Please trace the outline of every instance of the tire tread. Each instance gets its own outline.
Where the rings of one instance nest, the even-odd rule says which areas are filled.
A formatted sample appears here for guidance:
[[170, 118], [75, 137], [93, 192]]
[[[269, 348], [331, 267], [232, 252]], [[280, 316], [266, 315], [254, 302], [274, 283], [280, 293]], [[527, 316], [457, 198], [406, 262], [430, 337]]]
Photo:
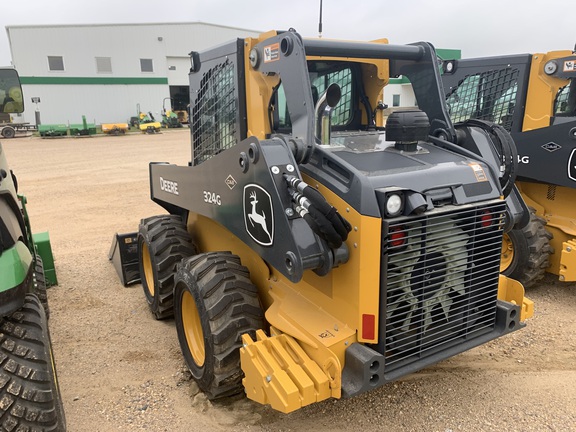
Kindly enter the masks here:
[[[184, 280], [183, 273], [187, 273], [194, 281], [204, 302], [206, 317], [210, 327], [210, 334], [204, 338], [210, 346], [207, 350], [211, 352], [210, 366], [208, 370], [204, 370], [201, 379], [195, 376], [201, 389], [212, 399], [229, 396], [243, 391], [242, 382], [243, 375], [240, 364], [241, 335], [247, 333], [254, 337], [256, 330], [263, 327], [264, 317], [259, 301], [257, 289], [250, 281], [248, 269], [241, 265], [239, 257], [228, 252], [213, 252], [198, 255], [184, 260], [179, 266], [177, 280]], [[193, 368], [188, 365], [194, 375]]]
[[521, 230], [513, 230], [509, 235], [513, 243], [515, 257], [514, 262], [502, 273], [522, 283], [525, 288], [532, 287], [543, 278], [550, 263], [550, 256], [554, 251], [549, 241], [554, 237], [546, 228], [546, 220], [536, 214], [535, 208], [530, 207], [530, 222]]
[[0, 424], [4, 430], [25, 431], [46, 431], [63, 432], [66, 428], [63, 408], [51, 357], [51, 345], [44, 308], [35, 294], [27, 294], [23, 307], [9, 316], [2, 319], [0, 325]]
[[[184, 258], [196, 254], [196, 249], [181, 217], [174, 215], [162, 215], [142, 219], [139, 228], [139, 245], [142, 241], [147, 242], [154, 272], [154, 290], [157, 294], [157, 298], [152, 299], [147, 292], [146, 281], [142, 280], [143, 287], [151, 310], [157, 319], [165, 319], [173, 316], [173, 294], [174, 278], [177, 264]], [[140, 256], [140, 272], [143, 273], [141, 259]]]

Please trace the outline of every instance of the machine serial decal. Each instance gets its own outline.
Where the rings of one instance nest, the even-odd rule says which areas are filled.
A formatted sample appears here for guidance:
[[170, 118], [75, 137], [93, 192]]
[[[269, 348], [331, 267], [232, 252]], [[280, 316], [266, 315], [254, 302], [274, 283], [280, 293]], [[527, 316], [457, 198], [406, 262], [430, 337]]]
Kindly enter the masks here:
[[328, 338], [335, 337], [329, 330], [325, 330], [325, 331], [319, 334], [319, 337], [323, 339]]
[[228, 175], [228, 176], [225, 181], [226, 184], [229, 188], [231, 190], [235, 187], [237, 183], [236, 180], [231, 176], [233, 175]]
[[254, 184], [249, 184], [244, 187], [243, 202], [245, 226], [246, 230], [255, 242], [263, 246], [272, 246], [274, 238], [274, 225], [272, 201], [271, 196], [261, 186]]
[[216, 205], [221, 206], [222, 203], [220, 195], [213, 192], [205, 191], [203, 191], [204, 202], [209, 203], [207, 204], [212, 204]]
[[518, 158], [518, 163], [521, 164], [529, 164], [530, 162], [530, 157], [528, 156], [522, 156], [518, 154], [517, 156]]
[[576, 181], [576, 149], [573, 149], [569, 159], [568, 166], [568, 175], [571, 180]]
[[179, 195], [178, 187], [178, 183], [174, 181], [168, 180], [166, 180], [161, 177], [159, 178], [160, 182], [160, 187], [162, 191], [176, 195]]
[[478, 182], [486, 181], [488, 180], [486, 175], [482, 167], [478, 164], [474, 163], [470, 163], [469, 165], [472, 169], [473, 170], [475, 175]]
[[279, 43], [274, 43], [274, 44], [264, 47], [264, 63], [267, 63], [279, 60]]
[[541, 146], [541, 147], [549, 152], [553, 152], [562, 148], [559, 144], [553, 142], [549, 142]]

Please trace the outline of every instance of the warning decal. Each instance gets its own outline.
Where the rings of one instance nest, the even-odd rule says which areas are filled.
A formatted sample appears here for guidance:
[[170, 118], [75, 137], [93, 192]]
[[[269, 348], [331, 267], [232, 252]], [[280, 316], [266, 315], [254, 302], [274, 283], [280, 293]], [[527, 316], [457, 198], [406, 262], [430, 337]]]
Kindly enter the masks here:
[[572, 60], [568, 60], [564, 62], [563, 71], [566, 72], [576, 72], [576, 61]]
[[264, 47], [264, 63], [272, 62], [275, 61], [279, 60], [279, 43], [276, 43], [271, 45]]
[[469, 165], [472, 169], [473, 170], [475, 175], [478, 182], [486, 181], [488, 180], [486, 175], [482, 167], [478, 164], [474, 163], [470, 163]]

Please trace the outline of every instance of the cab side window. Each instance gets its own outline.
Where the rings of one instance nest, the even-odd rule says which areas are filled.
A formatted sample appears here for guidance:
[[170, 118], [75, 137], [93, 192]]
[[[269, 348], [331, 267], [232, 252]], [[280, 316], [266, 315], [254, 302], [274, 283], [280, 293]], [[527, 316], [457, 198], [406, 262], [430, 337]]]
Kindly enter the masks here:
[[566, 86], [560, 89], [556, 97], [554, 109], [554, 115], [559, 116], [576, 116], [576, 85], [572, 85], [571, 86], [572, 82]]

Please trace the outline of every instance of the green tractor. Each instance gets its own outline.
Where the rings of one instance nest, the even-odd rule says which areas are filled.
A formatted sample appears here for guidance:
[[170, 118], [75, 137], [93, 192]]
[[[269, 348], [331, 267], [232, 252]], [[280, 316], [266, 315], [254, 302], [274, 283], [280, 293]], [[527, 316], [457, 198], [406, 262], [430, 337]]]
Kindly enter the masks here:
[[[170, 98], [166, 98], [163, 100], [162, 117], [162, 126], [166, 128], [183, 128], [182, 123], [181, 123], [177, 113], [172, 109], [172, 101]], [[166, 100], [170, 101], [170, 107], [166, 110], [165, 104]]]
[[[47, 234], [32, 235], [24, 196], [17, 194], [18, 184], [15, 176], [8, 166], [6, 155], [0, 143], [0, 429], [13, 431], [66, 431], [65, 417], [57, 379], [47, 320], [49, 313], [46, 287], [57, 282], [53, 266], [52, 254]], [[15, 69], [0, 69], [0, 94], [7, 94], [15, 88], [21, 93], [20, 79]], [[23, 105], [15, 111], [7, 103], [0, 103], [1, 112], [23, 112]]]

